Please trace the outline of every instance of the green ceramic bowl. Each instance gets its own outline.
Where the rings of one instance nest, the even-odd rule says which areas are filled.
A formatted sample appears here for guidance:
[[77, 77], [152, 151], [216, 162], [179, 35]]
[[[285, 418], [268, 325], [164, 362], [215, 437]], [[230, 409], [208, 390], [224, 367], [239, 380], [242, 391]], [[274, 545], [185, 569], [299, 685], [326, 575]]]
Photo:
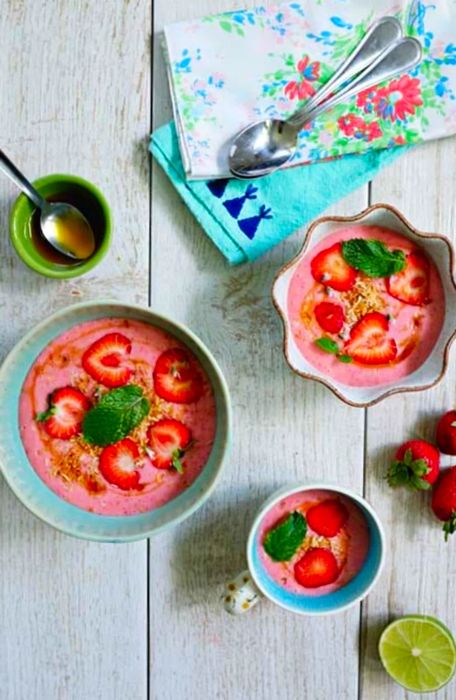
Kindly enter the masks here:
[[18, 254], [25, 264], [38, 273], [48, 277], [63, 279], [73, 278], [84, 274], [95, 267], [105, 256], [110, 246], [112, 235], [112, 224], [110, 208], [105, 198], [98, 188], [88, 181], [76, 176], [60, 174], [53, 174], [41, 178], [33, 182], [34, 186], [44, 198], [54, 198], [61, 194], [65, 195], [70, 192], [78, 199], [71, 202], [78, 206], [92, 224], [97, 240], [96, 250], [89, 259], [76, 263], [65, 264], [56, 260], [47, 259], [37, 248], [32, 239], [32, 217], [35, 207], [25, 195], [21, 194], [14, 203], [10, 217], [10, 234], [12, 242]]

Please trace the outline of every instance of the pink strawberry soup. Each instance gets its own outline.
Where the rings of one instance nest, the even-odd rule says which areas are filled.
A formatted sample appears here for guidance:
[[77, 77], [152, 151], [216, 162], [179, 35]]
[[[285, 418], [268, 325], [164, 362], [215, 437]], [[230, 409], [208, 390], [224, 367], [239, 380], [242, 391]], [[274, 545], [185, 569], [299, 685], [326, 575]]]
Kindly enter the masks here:
[[[29, 371], [22, 389], [19, 407], [20, 434], [30, 463], [47, 486], [63, 499], [82, 509], [107, 516], [134, 515], [160, 507], [177, 496], [194, 482], [203, 469], [209, 457], [216, 432], [216, 408], [212, 387], [201, 365], [184, 345], [162, 330], [147, 323], [119, 318], [105, 318], [84, 323], [76, 326], [54, 339], [38, 357]], [[79, 407], [52, 406], [52, 396], [58, 397], [57, 389], [69, 386], [84, 396], [82, 407], [92, 410], [111, 392], [119, 390], [119, 382], [126, 387], [132, 385], [145, 401], [144, 413], [127, 434], [113, 434], [112, 439], [103, 445], [88, 441], [84, 433], [86, 413], [81, 417]], [[161, 427], [152, 441], [150, 432], [158, 423]], [[161, 375], [156, 377], [154, 371], [160, 356]], [[108, 432], [114, 428], [108, 418], [104, 427]], [[119, 349], [113, 344], [120, 338], [125, 345]], [[82, 359], [88, 350], [91, 354], [90, 363]], [[176, 351], [179, 360], [185, 359], [184, 365], [175, 363]], [[112, 343], [106, 349], [103, 345], [105, 337]], [[102, 385], [106, 378], [111, 378], [111, 386]], [[96, 420], [95, 429], [99, 429], [100, 422]], [[65, 434], [65, 439], [54, 436]]]
[[[305, 254], [295, 271], [290, 284], [288, 296], [288, 314], [294, 339], [301, 354], [312, 366], [340, 383], [353, 386], [369, 386], [394, 383], [418, 369], [432, 352], [442, 328], [445, 309], [443, 286], [436, 265], [417, 244], [397, 232], [376, 226], [348, 225], [327, 236]], [[389, 276], [370, 276], [348, 264], [342, 253], [342, 243], [354, 239], [380, 242], [387, 254], [403, 255], [404, 269]]]
[[[331, 593], [345, 585], [360, 571], [367, 556], [369, 545], [369, 531], [366, 519], [360, 508], [349, 498], [331, 491], [321, 490], [309, 490], [292, 494], [278, 502], [268, 511], [260, 525], [258, 541], [260, 548], [260, 558], [268, 575], [278, 584], [293, 593], [311, 596], [319, 596]], [[291, 558], [286, 561], [275, 561], [265, 550], [264, 546], [268, 533], [286, 520], [289, 515], [298, 512], [305, 518], [308, 511], [315, 506], [329, 502], [335, 502], [345, 510], [346, 518], [338, 532], [331, 537], [319, 534], [307, 523], [307, 529], [303, 540]], [[328, 550], [333, 554], [337, 564], [338, 575], [330, 584], [306, 587], [298, 582], [295, 575], [295, 566], [304, 556], [321, 549]], [[322, 574], [321, 567], [318, 567], [317, 574]], [[318, 521], [313, 525], [320, 530]]]

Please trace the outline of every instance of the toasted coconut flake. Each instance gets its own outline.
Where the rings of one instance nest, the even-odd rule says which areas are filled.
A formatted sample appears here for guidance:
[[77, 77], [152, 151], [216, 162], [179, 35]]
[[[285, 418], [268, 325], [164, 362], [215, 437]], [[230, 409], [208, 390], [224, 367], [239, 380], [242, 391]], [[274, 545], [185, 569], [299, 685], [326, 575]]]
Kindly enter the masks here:
[[352, 289], [346, 292], [342, 292], [340, 296], [344, 303], [345, 314], [347, 322], [351, 324], [355, 323], [368, 313], [373, 312], [380, 312], [384, 310], [385, 306], [385, 302], [379, 290], [374, 281], [367, 277], [359, 276], [356, 280]]

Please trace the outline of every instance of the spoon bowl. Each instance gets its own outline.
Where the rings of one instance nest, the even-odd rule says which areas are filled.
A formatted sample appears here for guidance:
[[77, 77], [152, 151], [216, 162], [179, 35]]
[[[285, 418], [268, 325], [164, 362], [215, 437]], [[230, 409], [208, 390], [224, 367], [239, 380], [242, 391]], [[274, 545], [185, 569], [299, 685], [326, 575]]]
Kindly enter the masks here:
[[94, 253], [96, 245], [93, 229], [83, 214], [75, 207], [67, 203], [48, 203], [41, 211], [40, 224], [43, 235], [49, 243], [61, 253], [76, 260], [86, 260]]
[[297, 133], [295, 127], [280, 119], [270, 119], [250, 124], [240, 132], [233, 143], [230, 153], [230, 168], [232, 173], [241, 178], [247, 177], [252, 178], [261, 177], [269, 173], [273, 169], [279, 168], [286, 164], [292, 157], [296, 149], [297, 141]]

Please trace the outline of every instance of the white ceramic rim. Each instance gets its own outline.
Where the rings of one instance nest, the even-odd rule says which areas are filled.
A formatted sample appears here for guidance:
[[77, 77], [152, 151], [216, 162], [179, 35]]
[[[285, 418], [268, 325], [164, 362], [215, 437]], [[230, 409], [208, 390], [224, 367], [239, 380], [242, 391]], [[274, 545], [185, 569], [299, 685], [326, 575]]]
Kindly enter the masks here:
[[[255, 584], [265, 597], [273, 603], [292, 613], [305, 616], [315, 616], [322, 617], [341, 613], [363, 601], [376, 584], [383, 571], [386, 555], [386, 538], [383, 526], [380, 521], [378, 516], [372, 507], [364, 498], [353, 491], [345, 487], [323, 482], [316, 482], [308, 484], [296, 484], [292, 486], [284, 487], [276, 491], [265, 501], [256, 515], [249, 532], [247, 543], [247, 560], [250, 573]], [[351, 499], [361, 506], [370, 514], [378, 529], [381, 546], [381, 556], [377, 571], [369, 586], [354, 600], [330, 612], [310, 611], [300, 611], [292, 609], [287, 605], [271, 597], [263, 587], [257, 578], [255, 570], [252, 564], [250, 553], [254, 545], [254, 540], [257, 528], [265, 515], [277, 502], [295, 493], [310, 490], [326, 490], [341, 494]]]

